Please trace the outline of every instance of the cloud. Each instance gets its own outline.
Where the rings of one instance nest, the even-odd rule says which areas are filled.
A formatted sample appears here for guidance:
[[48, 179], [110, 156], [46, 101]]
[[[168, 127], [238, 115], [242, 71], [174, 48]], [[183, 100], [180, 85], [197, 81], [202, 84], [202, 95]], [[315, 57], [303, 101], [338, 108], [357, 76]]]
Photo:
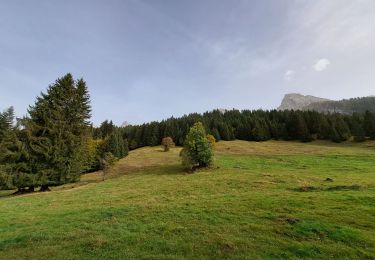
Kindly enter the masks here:
[[292, 80], [293, 79], [295, 75], [295, 71], [291, 70], [288, 70], [284, 75], [284, 79], [288, 81]]
[[313, 65], [313, 68], [318, 72], [322, 71], [326, 69], [330, 63], [330, 61], [328, 59], [324, 58], [319, 60]]

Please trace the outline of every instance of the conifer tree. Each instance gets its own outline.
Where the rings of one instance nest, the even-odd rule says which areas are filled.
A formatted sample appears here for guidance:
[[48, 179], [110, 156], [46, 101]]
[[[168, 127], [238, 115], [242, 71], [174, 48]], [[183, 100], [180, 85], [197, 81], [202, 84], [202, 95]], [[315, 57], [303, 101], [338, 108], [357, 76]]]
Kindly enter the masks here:
[[363, 127], [362, 121], [359, 114], [355, 113], [354, 113], [351, 118], [350, 121], [350, 130], [353, 136], [353, 140], [357, 142], [362, 142], [366, 140], [365, 131]]
[[370, 112], [371, 111], [366, 111], [364, 117], [363, 123], [363, 127], [365, 131], [365, 135], [370, 138], [370, 139], [375, 140], [375, 114]]
[[14, 112], [12, 107], [2, 114], [2, 137], [0, 143], [0, 188], [18, 188], [19, 192], [23, 192], [24, 188], [29, 187], [31, 192], [33, 190], [36, 182], [35, 174], [31, 174], [29, 159], [29, 154], [25, 146], [24, 138], [25, 136], [25, 130], [18, 129], [18, 125], [13, 127], [14, 121]]
[[15, 116], [14, 115], [14, 111], [13, 107], [10, 107], [7, 109], [2, 113], [0, 113], [0, 143], [2, 139], [3, 139], [7, 132], [11, 131]]
[[340, 137], [341, 141], [346, 141], [351, 135], [350, 130], [347, 124], [343, 119], [341, 115], [335, 115], [334, 118], [334, 125], [338, 135]]
[[270, 135], [268, 127], [266, 123], [263, 119], [258, 119], [255, 122], [253, 130], [252, 128], [253, 140], [258, 141], [264, 141], [269, 139], [270, 137]]
[[127, 142], [125, 142], [119, 130], [118, 129], [114, 129], [107, 139], [106, 142], [107, 144], [104, 152], [110, 152], [111, 154], [119, 159], [123, 158], [123, 157], [127, 156], [128, 152]]
[[297, 129], [297, 136], [300, 141], [304, 142], [308, 142], [312, 140], [312, 138], [308, 128], [306, 124], [306, 122], [304, 118], [303, 118], [301, 114], [298, 114], [297, 117], [298, 119], [296, 127]]
[[37, 99], [34, 105], [29, 108], [29, 116], [23, 120], [27, 138], [27, 148], [30, 154], [30, 162], [32, 165], [32, 171], [38, 175], [37, 179], [43, 190], [48, 190], [48, 186], [57, 185], [78, 180], [83, 169], [82, 157], [83, 147], [83, 138], [86, 134], [90, 125], [89, 119], [91, 110], [90, 105], [90, 99], [84, 79], [74, 80], [71, 74], [68, 74], [56, 80], [55, 83], [49, 86], [46, 93], [42, 93]]
[[332, 131], [331, 126], [326, 117], [325, 116], [321, 116], [319, 121], [318, 136], [319, 139], [330, 139], [331, 137]]
[[335, 125], [333, 124], [331, 125], [330, 134], [330, 139], [334, 142], [338, 143], [342, 142], [342, 140], [336, 129]]

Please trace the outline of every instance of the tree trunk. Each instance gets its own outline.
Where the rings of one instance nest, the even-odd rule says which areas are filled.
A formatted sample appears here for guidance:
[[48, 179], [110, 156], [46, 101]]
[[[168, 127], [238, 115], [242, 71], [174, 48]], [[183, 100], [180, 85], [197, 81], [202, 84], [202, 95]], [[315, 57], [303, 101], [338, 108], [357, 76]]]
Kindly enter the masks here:
[[103, 169], [102, 172], [102, 181], [105, 181], [106, 169]]
[[42, 185], [39, 191], [42, 192], [46, 192], [51, 191], [48, 186], [49, 185]]
[[13, 193], [13, 195], [17, 195], [24, 194], [25, 193], [25, 189], [23, 188], [18, 188], [18, 190], [17, 191]]

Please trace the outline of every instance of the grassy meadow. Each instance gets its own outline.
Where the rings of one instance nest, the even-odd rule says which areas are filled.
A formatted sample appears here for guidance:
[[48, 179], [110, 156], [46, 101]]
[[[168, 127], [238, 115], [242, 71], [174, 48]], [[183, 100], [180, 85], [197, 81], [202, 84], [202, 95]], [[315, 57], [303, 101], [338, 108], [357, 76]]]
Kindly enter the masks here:
[[79, 183], [55, 187], [52, 192], [10, 196], [11, 191], [0, 191], [0, 259], [223, 259], [283, 259], [287, 258], [328, 259], [375, 259], [375, 142], [333, 144], [329, 142], [318, 142], [306, 143], [275, 141], [259, 142], [232, 141], [216, 143], [215, 151], [215, 169], [203, 170], [193, 174], [185, 173], [180, 165], [179, 156], [180, 148], [174, 148], [169, 152], [162, 152], [161, 147], [148, 147], [135, 150], [113, 167], [103, 183], [100, 172], [84, 175]]

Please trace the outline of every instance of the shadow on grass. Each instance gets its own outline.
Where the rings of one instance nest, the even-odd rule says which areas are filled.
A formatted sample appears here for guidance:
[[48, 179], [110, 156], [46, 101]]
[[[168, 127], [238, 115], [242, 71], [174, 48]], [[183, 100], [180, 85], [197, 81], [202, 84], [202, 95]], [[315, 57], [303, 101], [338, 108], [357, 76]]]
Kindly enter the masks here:
[[363, 187], [357, 184], [353, 184], [355, 185], [341, 185], [333, 186], [325, 188], [324, 187], [306, 186], [300, 187], [292, 189], [293, 191], [302, 192], [311, 192], [330, 191], [357, 191], [361, 189], [363, 189]]
[[21, 191], [16, 190], [18, 189], [0, 191], [0, 199], [5, 199], [5, 198], [22, 196], [31, 194], [35, 194], [49, 192], [66, 190], [73, 189], [85, 186], [89, 184], [102, 182], [102, 180], [84, 180], [86, 181], [81, 181], [74, 183], [70, 183], [58, 186], [53, 186], [53, 190], [47, 191], [41, 191], [38, 189], [34, 191], [27, 191], [29, 190]]

